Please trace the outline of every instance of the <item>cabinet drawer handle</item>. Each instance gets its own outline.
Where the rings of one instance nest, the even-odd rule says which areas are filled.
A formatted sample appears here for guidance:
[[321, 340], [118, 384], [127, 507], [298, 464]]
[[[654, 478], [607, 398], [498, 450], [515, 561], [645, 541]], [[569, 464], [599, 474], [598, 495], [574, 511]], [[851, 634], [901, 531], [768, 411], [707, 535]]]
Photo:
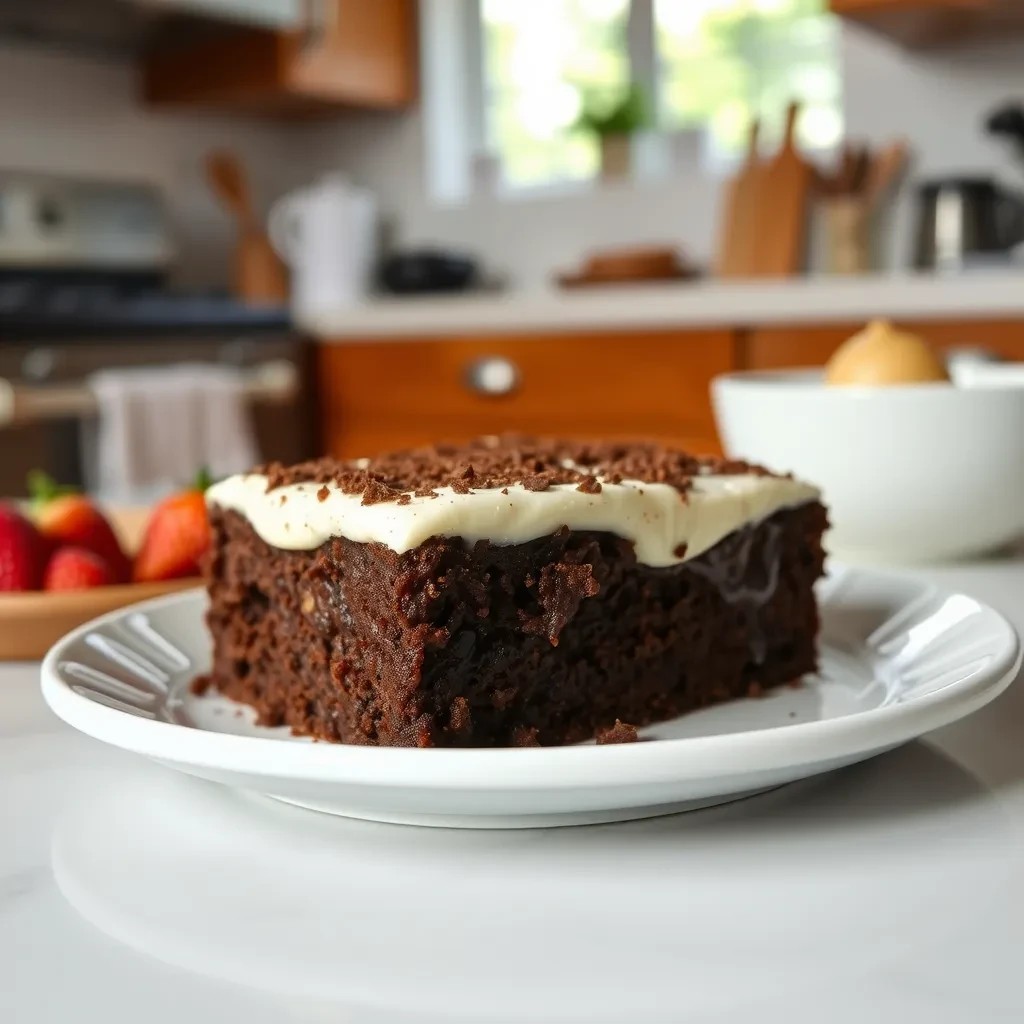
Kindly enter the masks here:
[[465, 379], [467, 386], [476, 393], [491, 396], [498, 396], [510, 394], [515, 391], [519, 383], [519, 372], [514, 363], [504, 357], [494, 356], [480, 358], [469, 365], [466, 370]]

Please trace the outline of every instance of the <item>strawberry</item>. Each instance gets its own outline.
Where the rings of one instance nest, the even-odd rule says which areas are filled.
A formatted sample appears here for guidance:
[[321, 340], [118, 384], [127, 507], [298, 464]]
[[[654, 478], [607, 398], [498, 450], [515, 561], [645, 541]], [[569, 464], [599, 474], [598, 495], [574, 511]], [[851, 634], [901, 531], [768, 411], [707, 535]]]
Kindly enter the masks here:
[[95, 505], [85, 496], [58, 486], [43, 473], [32, 473], [29, 480], [29, 488], [35, 499], [35, 516], [40, 532], [57, 547], [69, 546], [83, 548], [99, 556], [107, 565], [113, 574], [114, 582], [128, 582], [131, 577], [131, 562], [124, 552], [112, 527]]
[[47, 591], [58, 591], [81, 590], [113, 584], [117, 582], [112, 569], [105, 561], [92, 551], [80, 547], [66, 546], [58, 549], [47, 565], [43, 581], [43, 589]]
[[203, 473], [196, 484], [190, 489], [174, 495], [159, 503], [151, 514], [140, 549], [135, 560], [133, 577], [136, 582], [150, 582], [182, 578], [199, 574], [199, 560], [210, 545], [210, 533], [204, 491], [209, 482]]
[[10, 505], [0, 505], [0, 592], [23, 591], [39, 589], [46, 560], [46, 544], [34, 525]]

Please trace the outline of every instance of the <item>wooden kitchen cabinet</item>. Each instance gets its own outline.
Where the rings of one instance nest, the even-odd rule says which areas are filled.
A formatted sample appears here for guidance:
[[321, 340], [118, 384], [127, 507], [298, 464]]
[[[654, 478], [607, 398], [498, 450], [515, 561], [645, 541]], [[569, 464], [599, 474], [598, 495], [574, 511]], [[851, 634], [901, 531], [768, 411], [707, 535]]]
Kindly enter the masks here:
[[441, 440], [461, 441], [483, 434], [511, 431], [607, 439], [654, 438], [672, 442], [697, 451], [720, 451], [709, 399], [709, 383], [714, 375], [736, 368], [736, 341], [733, 331], [716, 331], [437, 339], [424, 341], [379, 340], [321, 345], [318, 354], [323, 443], [330, 455], [352, 457]]
[[[854, 333], [862, 329], [864, 323], [852, 323], [817, 327], [777, 327], [756, 329], [745, 333], [739, 343], [739, 359], [744, 368], [765, 369], [824, 365], [839, 345]], [[933, 322], [899, 322], [898, 326], [916, 333], [940, 350], [978, 348], [1011, 361], [1024, 361], [1024, 321]]]
[[201, 106], [272, 115], [324, 113], [344, 108], [400, 109], [416, 98], [418, 79], [416, 55], [416, 0], [375, 0], [363, 3], [325, 0], [325, 16], [318, 28], [303, 32], [256, 28], [228, 29], [205, 37], [158, 41], [143, 61], [143, 85], [146, 102], [156, 105]]
[[912, 49], [959, 44], [976, 38], [1004, 36], [1009, 33], [1024, 33], [1024, 4], [1019, 0], [829, 0], [833, 12], [861, 23]]

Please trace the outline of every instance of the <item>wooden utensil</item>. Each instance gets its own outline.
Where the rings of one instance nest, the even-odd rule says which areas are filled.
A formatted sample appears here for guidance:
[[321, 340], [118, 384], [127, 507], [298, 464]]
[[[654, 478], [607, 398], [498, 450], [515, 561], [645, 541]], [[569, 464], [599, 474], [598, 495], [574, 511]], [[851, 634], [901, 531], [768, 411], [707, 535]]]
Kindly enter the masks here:
[[882, 149], [872, 161], [867, 175], [866, 194], [868, 205], [874, 210], [895, 186], [909, 163], [909, 147], [905, 140], [897, 140]]
[[832, 273], [857, 274], [866, 272], [871, 267], [872, 225], [874, 216], [906, 165], [909, 151], [906, 142], [896, 141], [873, 155], [867, 146], [844, 145], [838, 167], [832, 172], [819, 174], [818, 191], [823, 198], [822, 208], [826, 241], [825, 262], [827, 270]]
[[842, 147], [838, 164], [834, 171], [815, 171], [816, 191], [825, 198], [861, 196], [865, 191], [872, 163], [871, 151], [867, 145], [857, 145], [846, 141]]
[[287, 273], [283, 263], [274, 250], [253, 206], [247, 177], [240, 161], [230, 152], [216, 151], [209, 154], [206, 161], [207, 177], [214, 191], [238, 223], [238, 236], [236, 244], [233, 284], [235, 295], [247, 304], [279, 304], [285, 302], [288, 296]]
[[871, 160], [870, 151], [867, 145], [848, 144], [844, 148], [842, 173], [840, 183], [840, 193], [849, 196], [856, 196], [861, 194], [865, 187]]
[[754, 274], [754, 245], [762, 168], [758, 152], [760, 122], [755, 119], [750, 125], [746, 153], [743, 165], [727, 186], [724, 199], [716, 270], [719, 276], [729, 278], [745, 277]]
[[754, 271], [758, 276], [779, 277], [795, 275], [803, 269], [806, 253], [806, 235], [809, 199], [814, 175], [811, 165], [801, 156], [796, 146], [795, 131], [800, 107], [794, 103], [787, 110], [785, 134], [781, 148], [760, 173], [754, 245]]
[[234, 154], [224, 151], [214, 151], [207, 155], [206, 165], [209, 182], [226, 207], [234, 214], [243, 229], [254, 229], [257, 225], [247, 180], [241, 163]]

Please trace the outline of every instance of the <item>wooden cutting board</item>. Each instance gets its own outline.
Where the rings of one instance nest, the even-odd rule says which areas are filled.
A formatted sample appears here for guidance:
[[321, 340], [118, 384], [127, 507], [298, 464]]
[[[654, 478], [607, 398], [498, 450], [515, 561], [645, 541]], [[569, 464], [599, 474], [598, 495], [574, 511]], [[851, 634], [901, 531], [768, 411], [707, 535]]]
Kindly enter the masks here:
[[743, 165], [726, 187], [720, 231], [716, 271], [719, 276], [727, 278], [749, 277], [755, 273], [755, 233], [762, 169], [758, 153], [760, 125], [756, 119], [750, 127], [746, 154]]
[[813, 168], [800, 154], [796, 146], [795, 131], [799, 110], [799, 104], [791, 104], [788, 108], [783, 142], [777, 154], [761, 169], [755, 225], [753, 266], [756, 276], [775, 277], [796, 275], [804, 269], [809, 205], [814, 178]]

